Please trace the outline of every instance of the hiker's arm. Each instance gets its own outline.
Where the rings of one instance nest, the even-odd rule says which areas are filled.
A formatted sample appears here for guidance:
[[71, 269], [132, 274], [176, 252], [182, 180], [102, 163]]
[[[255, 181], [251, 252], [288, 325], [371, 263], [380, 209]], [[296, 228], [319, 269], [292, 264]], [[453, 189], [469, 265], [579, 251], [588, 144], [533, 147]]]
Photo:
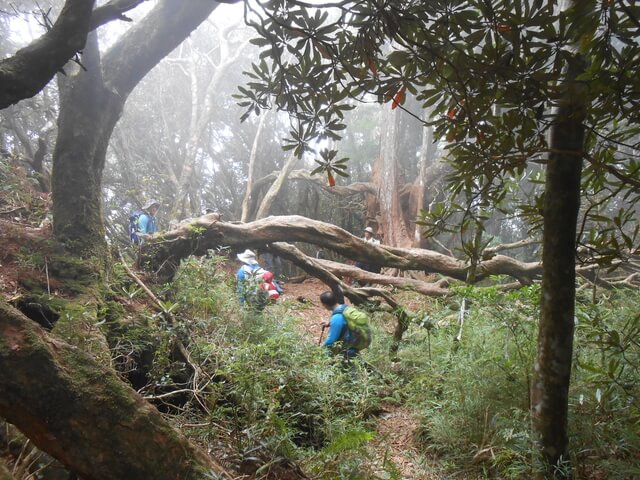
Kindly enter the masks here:
[[328, 347], [340, 340], [343, 328], [345, 323], [343, 315], [339, 314], [334, 314], [331, 318], [330, 323], [330, 327], [328, 336], [324, 344], [324, 346]]

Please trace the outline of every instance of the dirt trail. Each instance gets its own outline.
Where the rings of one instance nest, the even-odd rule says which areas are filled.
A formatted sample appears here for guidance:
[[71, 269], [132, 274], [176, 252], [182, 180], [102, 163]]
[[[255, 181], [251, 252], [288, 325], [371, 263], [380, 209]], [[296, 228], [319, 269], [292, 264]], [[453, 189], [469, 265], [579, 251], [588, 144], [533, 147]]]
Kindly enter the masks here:
[[[402, 478], [408, 480], [428, 480], [440, 478], [428, 474], [425, 470], [425, 466], [418, 464], [417, 460], [420, 456], [414, 441], [414, 433], [417, 428], [416, 420], [408, 409], [402, 406], [388, 404], [383, 406], [383, 413], [376, 419], [376, 428], [378, 435], [370, 444], [371, 452], [374, 459], [374, 468], [382, 472], [385, 466], [385, 461], [392, 461]], [[298, 301], [305, 305], [302, 315], [306, 321], [300, 324], [301, 328], [310, 341], [317, 343], [321, 333], [321, 322], [329, 319], [329, 313], [320, 306], [319, 295], [328, 288], [317, 279], [309, 279], [301, 283], [285, 285], [286, 297], [289, 301]]]

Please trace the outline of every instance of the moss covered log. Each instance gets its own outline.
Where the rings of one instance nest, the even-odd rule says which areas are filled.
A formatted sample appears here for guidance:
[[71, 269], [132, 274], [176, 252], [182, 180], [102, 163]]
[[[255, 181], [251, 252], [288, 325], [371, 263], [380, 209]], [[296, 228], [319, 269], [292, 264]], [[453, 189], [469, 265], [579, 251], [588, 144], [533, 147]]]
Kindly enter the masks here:
[[47, 334], [43, 329], [6, 303], [0, 303], [0, 415], [15, 425], [41, 449], [59, 460], [72, 471], [85, 480], [104, 480], [117, 478], [162, 480], [216, 478], [228, 478], [223, 468], [183, 437], [164, 420], [158, 411], [146, 402], [108, 367], [98, 362], [86, 353]]

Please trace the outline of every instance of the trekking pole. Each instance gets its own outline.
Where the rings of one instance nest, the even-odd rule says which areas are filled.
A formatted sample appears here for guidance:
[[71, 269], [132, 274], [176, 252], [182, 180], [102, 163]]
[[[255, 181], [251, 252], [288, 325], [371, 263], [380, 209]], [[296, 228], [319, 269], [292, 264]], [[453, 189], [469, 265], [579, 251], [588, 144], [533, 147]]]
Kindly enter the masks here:
[[321, 345], [325, 330], [327, 327], [327, 325], [323, 323], [320, 337], [318, 341], [318, 345]]

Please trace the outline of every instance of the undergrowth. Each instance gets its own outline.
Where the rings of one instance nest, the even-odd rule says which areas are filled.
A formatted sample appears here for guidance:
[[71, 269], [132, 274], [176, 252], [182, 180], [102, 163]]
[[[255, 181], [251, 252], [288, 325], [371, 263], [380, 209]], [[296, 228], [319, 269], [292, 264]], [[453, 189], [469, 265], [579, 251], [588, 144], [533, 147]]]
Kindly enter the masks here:
[[[413, 435], [425, 465], [422, 478], [533, 478], [536, 465], [536, 448], [529, 412], [529, 394], [536, 351], [539, 293], [536, 285], [505, 293], [493, 288], [461, 288], [447, 300], [423, 299], [396, 356], [390, 360], [394, 319], [389, 313], [373, 312], [374, 342], [359, 361], [347, 367], [303, 336], [300, 326], [306, 320], [305, 305], [285, 301], [258, 314], [241, 309], [236, 298], [234, 278], [222, 268], [225, 259], [214, 256], [184, 262], [176, 280], [164, 293], [176, 323], [162, 327], [155, 358], [147, 392], [180, 427], [202, 443], [223, 447], [226, 464], [258, 478], [287, 478], [277, 471], [284, 465], [298, 465], [314, 479], [401, 479], [401, 470], [388, 458], [381, 460], [373, 449], [379, 412], [398, 406], [414, 413], [417, 427]], [[570, 439], [575, 479], [632, 478], [639, 475], [640, 427], [638, 373], [640, 365], [640, 296], [636, 291], [610, 292], [593, 304], [590, 296], [578, 301], [574, 367], [570, 397]], [[189, 366], [174, 357], [170, 350], [176, 337], [187, 345], [193, 362], [201, 366], [204, 375], [193, 389]], [[462, 323], [460, 311], [463, 301], [467, 312]], [[161, 397], [172, 389], [185, 393]]]

